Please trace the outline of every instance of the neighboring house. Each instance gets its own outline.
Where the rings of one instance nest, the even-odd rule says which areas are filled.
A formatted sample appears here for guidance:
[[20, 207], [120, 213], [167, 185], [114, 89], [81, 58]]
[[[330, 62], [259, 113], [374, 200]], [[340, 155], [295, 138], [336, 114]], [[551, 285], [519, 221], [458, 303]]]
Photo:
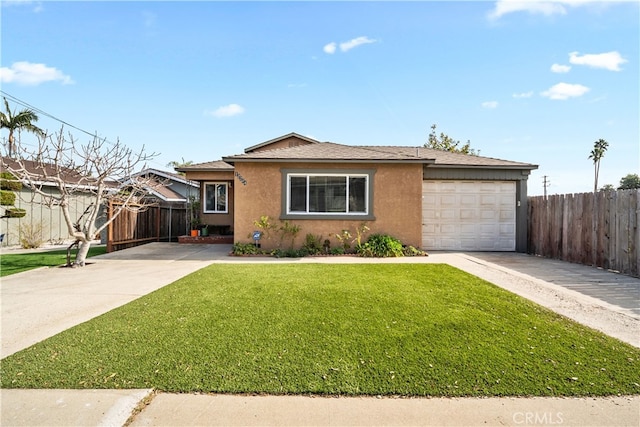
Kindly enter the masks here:
[[135, 174], [134, 177], [154, 178], [155, 185], [149, 187], [148, 190], [150, 196], [155, 198], [164, 205], [177, 204], [184, 208], [185, 204], [192, 200], [199, 200], [199, 192], [200, 185], [197, 181], [189, 180], [183, 175], [151, 168], [147, 168]]
[[[146, 193], [140, 201], [146, 208], [140, 211], [123, 212], [113, 221], [105, 231], [103, 238], [106, 242], [108, 251], [117, 250], [154, 241], [173, 241], [189, 232], [190, 226], [192, 207], [198, 206], [200, 183], [186, 179], [184, 175], [151, 168], [147, 168], [132, 175], [132, 179], [142, 179]], [[124, 181], [122, 188], [126, 190], [128, 181]]]
[[[387, 146], [352, 146], [320, 141], [292, 133], [247, 148], [244, 154], [223, 157], [222, 161], [191, 165], [179, 168], [189, 180], [200, 181], [205, 223], [228, 225], [234, 232], [235, 242], [250, 242], [255, 221], [266, 215], [276, 220], [287, 220], [302, 227], [295, 244], [301, 246], [307, 233], [330, 240], [332, 245], [338, 244], [334, 236], [347, 228], [353, 233], [365, 221], [372, 233], [384, 233], [394, 236], [406, 244], [429, 250], [527, 251], [527, 180], [531, 170], [537, 169], [537, 165], [455, 153], [419, 147]], [[260, 242], [269, 247], [277, 242]]]
[[[23, 184], [22, 189], [16, 193], [15, 207], [27, 210], [23, 218], [0, 218], [0, 234], [5, 234], [1, 246], [19, 245], [21, 232], [34, 232], [41, 228], [43, 241], [54, 243], [61, 243], [69, 239], [69, 232], [62, 211], [59, 206], [47, 206], [43, 197], [33, 191]], [[93, 191], [95, 187], [87, 183], [86, 177], [82, 177], [70, 169], [65, 169], [62, 174], [65, 184], [76, 189], [75, 196], [71, 198], [70, 211], [73, 218], [79, 218], [94, 201]], [[34, 183], [40, 186], [44, 192], [51, 194], [60, 194], [56, 183], [52, 180], [56, 175], [55, 168], [46, 165], [43, 170], [39, 164], [31, 161], [23, 161], [25, 168], [34, 177]], [[16, 161], [7, 157], [1, 157], [0, 162], [1, 170], [5, 170], [9, 167], [20, 168]]]

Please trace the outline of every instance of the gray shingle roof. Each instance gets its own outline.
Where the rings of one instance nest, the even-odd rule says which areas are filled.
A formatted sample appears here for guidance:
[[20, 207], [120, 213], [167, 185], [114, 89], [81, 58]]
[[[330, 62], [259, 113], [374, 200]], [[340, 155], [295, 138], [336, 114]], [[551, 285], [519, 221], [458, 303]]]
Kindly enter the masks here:
[[383, 146], [367, 146], [369, 149], [401, 153], [413, 154], [422, 158], [434, 160], [433, 166], [462, 167], [491, 167], [532, 169], [536, 169], [537, 165], [488, 157], [470, 155], [422, 147]]
[[239, 162], [261, 162], [268, 161], [289, 162], [293, 161], [316, 162], [375, 162], [430, 163], [429, 159], [419, 157], [408, 152], [385, 150], [376, 150], [371, 147], [359, 146], [350, 146], [328, 142], [303, 145], [293, 147], [246, 153], [237, 155], [224, 157], [223, 160], [230, 163]]
[[430, 167], [476, 167], [536, 169], [536, 165], [525, 163], [444, 151], [421, 147], [383, 146], [350, 146], [328, 142], [242, 154], [224, 157], [223, 160], [230, 163], [239, 162], [263, 162], [267, 161], [290, 162], [294, 161], [315, 162], [341, 162], [345, 163], [362, 162], [395, 163], [417, 163], [430, 164]]
[[224, 170], [233, 171], [234, 167], [232, 165], [221, 160], [216, 161], [206, 162], [184, 166], [177, 168], [176, 167], [176, 171], [182, 172], [193, 171], [208, 171], [215, 170], [226, 171]]

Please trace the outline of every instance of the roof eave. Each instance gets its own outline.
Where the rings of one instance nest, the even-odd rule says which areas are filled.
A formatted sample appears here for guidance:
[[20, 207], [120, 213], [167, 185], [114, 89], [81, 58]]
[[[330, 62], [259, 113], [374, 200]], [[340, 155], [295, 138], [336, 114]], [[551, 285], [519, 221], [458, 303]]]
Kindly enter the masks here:
[[467, 169], [471, 168], [476, 169], [497, 169], [520, 170], [533, 170], [538, 169], [538, 165], [533, 165], [529, 164], [525, 165], [473, 165], [451, 164], [431, 164], [430, 167], [435, 168], [458, 169]]
[[239, 158], [233, 159], [227, 158], [223, 158], [224, 161], [231, 164], [238, 163], [339, 163], [343, 164], [354, 163], [385, 163], [408, 164], [431, 164], [435, 162], [433, 160], [417, 159], [353, 159], [309, 158], [290, 159], [270, 158], [262, 158], [258, 159], [252, 158]]

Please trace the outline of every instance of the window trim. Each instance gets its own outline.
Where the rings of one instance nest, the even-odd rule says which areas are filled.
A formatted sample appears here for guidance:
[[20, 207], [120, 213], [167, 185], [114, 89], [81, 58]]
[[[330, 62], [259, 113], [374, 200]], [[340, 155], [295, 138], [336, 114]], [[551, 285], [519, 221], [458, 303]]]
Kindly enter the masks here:
[[[373, 185], [375, 169], [281, 169], [282, 190], [281, 205], [281, 219], [311, 219], [334, 220], [376, 220], [373, 211], [373, 202], [374, 198]], [[346, 178], [351, 177], [365, 177], [366, 181], [365, 188], [365, 212], [356, 212], [352, 213], [340, 212], [328, 212], [324, 213], [316, 212], [290, 212], [289, 209], [290, 196], [289, 192], [290, 188], [289, 184], [291, 176], [310, 176], [341, 176]]]
[[[230, 187], [228, 182], [220, 181], [207, 181], [203, 183], [203, 188], [202, 201], [203, 199], [202, 208], [202, 212], [206, 214], [229, 214], [229, 189]], [[223, 185], [225, 188], [225, 210], [207, 210], [207, 198], [206, 200], [207, 192], [207, 185]]]

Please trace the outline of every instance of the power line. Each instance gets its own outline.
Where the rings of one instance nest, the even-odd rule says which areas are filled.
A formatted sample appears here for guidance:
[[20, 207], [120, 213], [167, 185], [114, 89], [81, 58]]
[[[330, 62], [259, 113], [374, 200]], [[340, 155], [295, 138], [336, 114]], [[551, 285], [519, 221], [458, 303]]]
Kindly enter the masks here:
[[[93, 137], [97, 137], [97, 132], [90, 132], [58, 118], [47, 112], [26, 102], [21, 100], [14, 96], [0, 89], [0, 93], [6, 98], [17, 104], [27, 108], [40, 115], [48, 117], [63, 124], [64, 125], [79, 131]], [[114, 145], [114, 143], [110, 142], [105, 137], [104, 141], [110, 144]]]
[[[90, 132], [85, 130], [66, 121], [56, 117], [51, 114], [20, 99], [0, 89], [0, 93], [9, 100], [16, 104], [20, 105], [27, 108], [40, 115], [45, 116], [73, 129], [77, 130], [92, 137], [98, 137], [97, 132]], [[103, 140], [107, 143], [111, 145], [115, 145], [116, 144], [104, 138]], [[152, 160], [148, 162], [157, 165], [161, 165], [160, 163]], [[166, 167], [166, 165], [162, 165], [162, 167]]]
[[544, 175], [543, 178], [544, 196], [545, 201], [547, 198], [547, 188], [551, 185], [547, 175]]

